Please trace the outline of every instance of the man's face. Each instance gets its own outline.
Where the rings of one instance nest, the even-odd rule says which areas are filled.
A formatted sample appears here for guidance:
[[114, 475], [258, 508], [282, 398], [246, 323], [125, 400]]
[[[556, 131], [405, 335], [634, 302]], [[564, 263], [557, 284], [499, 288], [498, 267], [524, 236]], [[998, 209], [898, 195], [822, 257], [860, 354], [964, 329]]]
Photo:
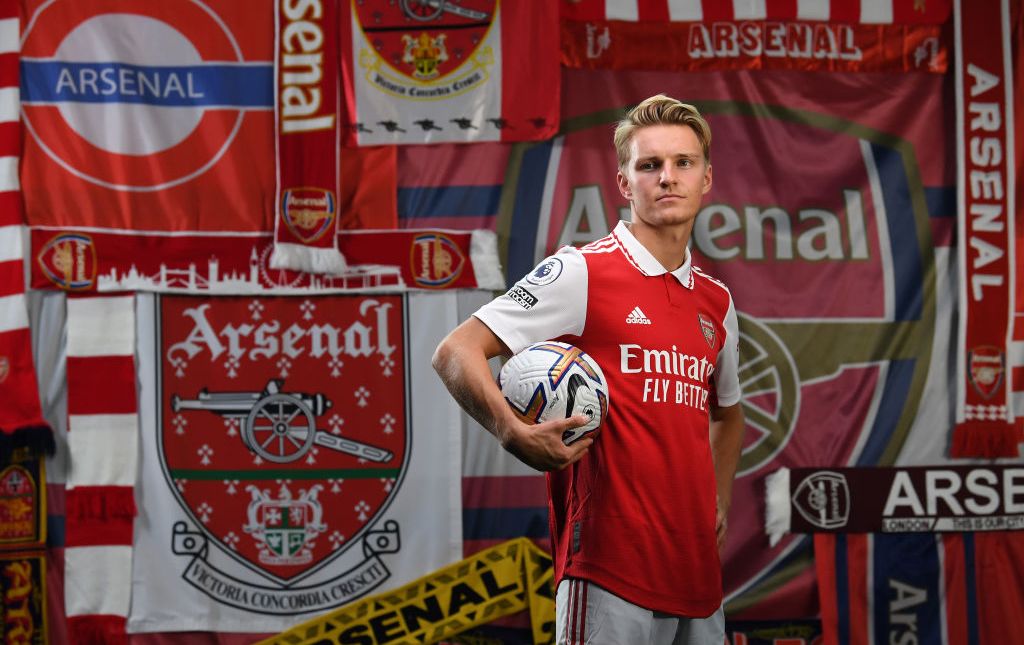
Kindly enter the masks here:
[[700, 208], [703, 195], [709, 191], [712, 183], [711, 166], [705, 161], [699, 140], [691, 128], [684, 125], [656, 125], [639, 128], [630, 139], [630, 160], [617, 176], [620, 193], [632, 203], [634, 216], [649, 226], [658, 227], [692, 223]]

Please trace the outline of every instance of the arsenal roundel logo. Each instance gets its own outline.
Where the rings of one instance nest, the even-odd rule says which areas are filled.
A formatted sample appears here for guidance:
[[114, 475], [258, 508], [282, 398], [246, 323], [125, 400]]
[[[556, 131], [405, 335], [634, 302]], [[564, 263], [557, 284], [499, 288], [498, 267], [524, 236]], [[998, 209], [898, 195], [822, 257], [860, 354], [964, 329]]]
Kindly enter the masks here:
[[[237, 586], [236, 593], [218, 595], [217, 600], [251, 611], [273, 611], [268, 605], [257, 606], [254, 599], [300, 591], [323, 609], [343, 601], [337, 590], [357, 588], [364, 594], [382, 581], [376, 550], [397, 548], [397, 523], [378, 521], [400, 488], [410, 453], [401, 298], [340, 296], [333, 298], [270, 297], [258, 299], [169, 296], [160, 298], [160, 389], [159, 452], [167, 483], [196, 530], [176, 525], [172, 538], [175, 554], [194, 556], [185, 576], [216, 576]], [[340, 557], [340, 575], [324, 583], [316, 573]], [[208, 556], [211, 548], [235, 568], [218, 571]], [[261, 582], [239, 582], [254, 575]]]
[[[265, 85], [266, 68], [244, 60], [240, 44], [225, 22], [201, 0], [170, 0], [154, 3], [113, 0], [97, 3], [52, 0], [40, 4], [27, 23], [21, 52], [22, 104], [26, 133], [46, 156], [69, 173], [89, 183], [117, 191], [148, 192], [178, 186], [206, 173], [227, 153], [249, 111], [267, 107], [265, 98], [253, 89]], [[97, 48], [96, 43], [119, 43], [116, 47]], [[236, 92], [227, 88], [248, 88]]]

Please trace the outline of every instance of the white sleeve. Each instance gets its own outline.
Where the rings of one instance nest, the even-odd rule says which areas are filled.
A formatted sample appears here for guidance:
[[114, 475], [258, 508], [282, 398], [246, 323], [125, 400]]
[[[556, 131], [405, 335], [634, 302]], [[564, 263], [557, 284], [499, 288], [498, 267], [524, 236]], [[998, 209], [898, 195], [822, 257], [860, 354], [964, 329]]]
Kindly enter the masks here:
[[726, 341], [718, 354], [716, 369], [714, 375], [718, 407], [728, 407], [739, 402], [741, 395], [741, 390], [738, 375], [738, 343], [739, 339], [738, 324], [734, 303], [730, 293], [729, 307], [723, 322], [726, 332]]
[[578, 250], [572, 247], [565, 247], [547, 258], [509, 289], [507, 293], [491, 301], [473, 314], [493, 331], [514, 354], [533, 343], [553, 339], [565, 335], [582, 335], [586, 317], [588, 280], [586, 261]]

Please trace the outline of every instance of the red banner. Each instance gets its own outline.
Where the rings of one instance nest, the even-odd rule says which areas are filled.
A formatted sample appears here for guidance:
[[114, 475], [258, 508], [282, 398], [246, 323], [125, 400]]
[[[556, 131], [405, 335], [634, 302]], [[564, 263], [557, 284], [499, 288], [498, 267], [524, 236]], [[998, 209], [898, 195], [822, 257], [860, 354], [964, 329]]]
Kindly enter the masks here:
[[956, 0], [957, 144], [958, 148], [959, 250], [961, 311], [958, 350], [958, 377], [957, 424], [949, 454], [956, 457], [998, 457], [1017, 456], [1019, 436], [1013, 424], [1013, 411], [1009, 404], [1012, 372], [1007, 368], [1007, 352], [1012, 331], [1014, 250], [1014, 187], [1012, 69], [1010, 65], [1010, 39], [1011, 25], [1008, 1], [973, 4], [968, 9]]
[[285, 2], [275, 2], [275, 118], [276, 151], [275, 247], [271, 262], [272, 266], [321, 273], [341, 273], [345, 268], [345, 259], [337, 249], [336, 232], [338, 228], [339, 117], [338, 0], [323, 0], [319, 2], [296, 5]]
[[642, 69], [687, 71], [788, 69], [808, 71], [899, 72], [945, 73], [949, 59], [949, 47], [941, 25], [877, 25], [818, 22], [774, 22], [756, 21], [703, 23], [681, 22], [563, 21], [561, 25], [562, 63], [569, 67], [597, 69]]
[[141, 291], [227, 293], [253, 293], [267, 290], [306, 292], [379, 288], [416, 288], [427, 289], [468, 288], [503, 289], [495, 235], [487, 231], [406, 230], [398, 231], [344, 231], [337, 237], [339, 250], [353, 263], [339, 275], [318, 275], [272, 267], [270, 259], [274, 243], [269, 233], [251, 235], [231, 234], [217, 235], [69, 230], [36, 228], [32, 230], [33, 257], [31, 280], [32, 288], [74, 291]]

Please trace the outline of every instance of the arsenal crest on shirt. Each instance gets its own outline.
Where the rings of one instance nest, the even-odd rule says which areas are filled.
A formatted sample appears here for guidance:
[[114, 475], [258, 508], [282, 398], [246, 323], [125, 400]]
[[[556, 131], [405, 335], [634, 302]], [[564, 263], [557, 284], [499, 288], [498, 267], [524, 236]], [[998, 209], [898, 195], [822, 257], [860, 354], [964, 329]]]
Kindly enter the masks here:
[[714, 324], [709, 316], [702, 312], [698, 312], [698, 320], [702, 334], [710, 348], [714, 349], [715, 346], [716, 332]]
[[408, 461], [409, 439], [402, 325], [403, 303], [401, 297], [333, 297], [203, 298], [182, 296], [161, 298], [159, 339], [160, 367], [160, 457], [167, 482], [190, 521], [176, 524], [170, 539], [175, 555], [192, 557], [182, 577], [218, 601], [254, 612], [286, 614], [328, 609], [363, 595], [389, 577], [380, 555], [399, 549], [399, 523], [378, 521], [400, 487]]

